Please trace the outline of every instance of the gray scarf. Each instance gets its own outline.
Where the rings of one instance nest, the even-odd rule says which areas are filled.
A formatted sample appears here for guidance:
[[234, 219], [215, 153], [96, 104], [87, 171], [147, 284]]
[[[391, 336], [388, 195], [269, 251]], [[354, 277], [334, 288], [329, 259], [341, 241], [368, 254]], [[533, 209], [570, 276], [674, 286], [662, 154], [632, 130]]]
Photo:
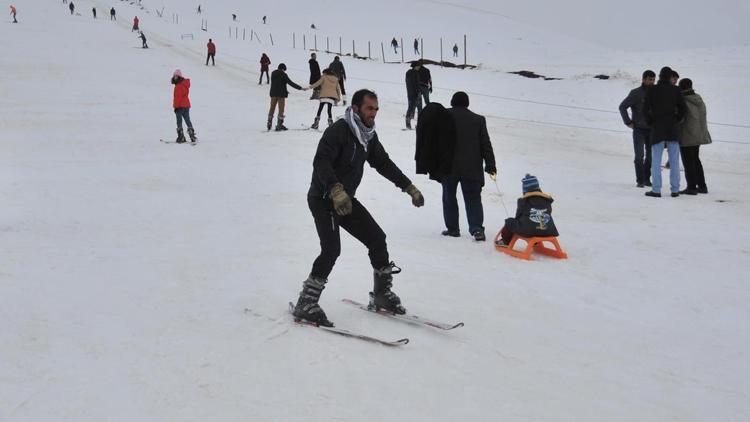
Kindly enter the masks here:
[[363, 123], [359, 115], [352, 110], [350, 106], [346, 110], [343, 118], [349, 126], [351, 131], [353, 132], [366, 152], [367, 150], [369, 141], [376, 135], [375, 126], [369, 128]]

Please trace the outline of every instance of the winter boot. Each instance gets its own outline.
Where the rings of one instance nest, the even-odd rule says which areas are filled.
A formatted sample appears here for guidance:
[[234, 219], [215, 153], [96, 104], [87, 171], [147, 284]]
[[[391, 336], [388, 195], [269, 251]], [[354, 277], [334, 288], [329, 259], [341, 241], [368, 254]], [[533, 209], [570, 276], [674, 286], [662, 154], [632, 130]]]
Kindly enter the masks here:
[[329, 118], [327, 121], [328, 126], [331, 126], [333, 123], [333, 119]]
[[311, 126], [312, 129], [316, 129], [316, 131], [319, 127], [319, 122], [320, 118], [318, 117], [316, 117], [313, 124]]
[[178, 143], [185, 143], [186, 141], [186, 140], [184, 136], [183, 129], [181, 128], [177, 128], [177, 138], [175, 142]]
[[270, 131], [272, 127], [272, 125], [273, 115], [269, 114], [267, 122], [267, 130]]
[[293, 311], [293, 316], [298, 319], [313, 323], [319, 325], [329, 327], [333, 327], [333, 323], [328, 320], [324, 312], [319, 306], [318, 301], [327, 281], [326, 279], [321, 278], [310, 275], [303, 283], [303, 287], [296, 305]]
[[277, 120], [277, 124], [275, 128], [276, 131], [284, 131], [289, 129], [283, 125], [284, 119], [283, 117], [278, 117]]
[[374, 285], [373, 292], [370, 292], [370, 302], [368, 307], [375, 310], [382, 309], [395, 314], [403, 314], [407, 312], [401, 304], [401, 300], [395, 293], [391, 291], [392, 283], [393, 279], [392, 274], [397, 274], [401, 272], [401, 268], [397, 267], [394, 262], [390, 262], [389, 264], [379, 269], [374, 270]]
[[188, 129], [188, 134], [192, 144], [197, 142], [197, 137], [196, 137], [194, 129], [191, 127], [189, 128]]
[[411, 118], [407, 116], [405, 119], [406, 129], [412, 129], [411, 122]]

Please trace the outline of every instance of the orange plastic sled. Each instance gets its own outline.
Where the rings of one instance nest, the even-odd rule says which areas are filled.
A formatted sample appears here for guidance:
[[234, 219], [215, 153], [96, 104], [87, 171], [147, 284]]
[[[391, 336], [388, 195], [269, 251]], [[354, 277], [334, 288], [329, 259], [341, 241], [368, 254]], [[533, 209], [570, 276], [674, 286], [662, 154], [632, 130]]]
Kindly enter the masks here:
[[[498, 246], [497, 241], [502, 237], [499, 231], [495, 238], [495, 248], [499, 251], [520, 259], [531, 260], [531, 255], [532, 251], [545, 255], [561, 259], [568, 259], [567, 254], [563, 251], [555, 237], [532, 237], [528, 238], [517, 235], [513, 236], [508, 246]], [[514, 246], [519, 239], [527, 243], [525, 250], [513, 250]], [[554, 249], [550, 248], [544, 246], [544, 242], [550, 242], [554, 247]]]

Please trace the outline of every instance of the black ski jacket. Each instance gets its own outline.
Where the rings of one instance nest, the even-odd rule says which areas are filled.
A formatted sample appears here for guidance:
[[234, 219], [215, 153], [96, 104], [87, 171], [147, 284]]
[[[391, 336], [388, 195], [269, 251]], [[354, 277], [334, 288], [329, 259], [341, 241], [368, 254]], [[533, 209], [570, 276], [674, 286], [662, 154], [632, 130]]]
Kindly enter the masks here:
[[270, 97], [288, 97], [287, 84], [298, 90], [303, 88], [290, 80], [288, 76], [284, 71], [280, 69], [275, 69], [271, 74]]
[[518, 199], [516, 217], [506, 219], [505, 223], [506, 227], [511, 233], [520, 235], [526, 237], [545, 237], [552, 236], [557, 237], [559, 234], [552, 218], [552, 206], [553, 198], [549, 195], [540, 191], [527, 192], [523, 197]]
[[357, 138], [351, 131], [345, 119], [340, 119], [326, 129], [319, 142], [313, 162], [313, 170], [311, 184], [307, 196], [327, 198], [331, 187], [336, 183], [341, 183], [349, 196], [354, 198], [363, 175], [364, 162], [366, 162], [382, 175], [403, 190], [411, 184], [410, 178], [406, 177], [391, 159], [379, 141], [377, 134], [370, 140], [366, 151]]

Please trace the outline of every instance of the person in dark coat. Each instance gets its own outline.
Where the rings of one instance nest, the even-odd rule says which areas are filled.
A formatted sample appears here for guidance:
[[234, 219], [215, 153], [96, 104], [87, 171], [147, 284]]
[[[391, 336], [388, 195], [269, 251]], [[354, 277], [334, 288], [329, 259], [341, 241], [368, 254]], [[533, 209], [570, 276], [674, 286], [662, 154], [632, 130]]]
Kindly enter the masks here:
[[[321, 77], [321, 70], [318, 63], [316, 53], [311, 53], [311, 57], [309, 61], [308, 60], [310, 73], [309, 84], [313, 84], [318, 81]], [[319, 87], [314, 89], [310, 98], [312, 100], [319, 99], [320, 89]]]
[[367, 247], [371, 265], [374, 273], [374, 287], [370, 295], [370, 303], [373, 307], [400, 314], [406, 313], [400, 299], [392, 290], [393, 274], [399, 273], [400, 269], [389, 257], [386, 242], [386, 235], [365, 207], [356, 197], [356, 191], [362, 179], [365, 162], [411, 197], [412, 204], [417, 207], [424, 206], [424, 198], [420, 192], [389, 157], [375, 130], [375, 118], [378, 111], [378, 101], [375, 92], [361, 89], [354, 94], [351, 106], [345, 112], [345, 116], [326, 129], [319, 142], [313, 162], [313, 172], [307, 199], [320, 241], [321, 252], [314, 262], [309, 276], [304, 282], [293, 313], [296, 318], [325, 326], [333, 326], [318, 303], [322, 291], [341, 251], [340, 228], [344, 229]]
[[453, 57], [458, 57], [458, 53], [459, 49], [457, 44], [454, 44], [452, 51], [453, 51]]
[[275, 131], [288, 130], [283, 124], [284, 118], [285, 101], [288, 96], [287, 84], [288, 85], [298, 90], [308, 90], [290, 80], [286, 72], [286, 67], [284, 63], [281, 63], [276, 70], [271, 73], [271, 79], [270, 94], [271, 100], [267, 124], [267, 129], [270, 131], [277, 103], [279, 111]]
[[685, 117], [686, 109], [685, 101], [678, 87], [672, 85], [670, 81], [673, 74], [672, 68], [665, 67], [660, 70], [658, 83], [649, 89], [646, 94], [643, 112], [651, 129], [652, 165], [651, 169], [653, 186], [651, 191], [646, 192], [646, 196], [657, 197], [661, 196], [662, 181], [660, 164], [665, 146], [667, 149], [670, 163], [675, 164], [670, 167], [670, 188], [672, 197], [679, 197], [680, 174], [679, 167], [679, 153], [678, 124]]
[[398, 42], [395, 37], [394, 37], [391, 42], [391, 46], [394, 50], [394, 54], [398, 53], [397, 52], [398, 44]]
[[[637, 187], [651, 186], [651, 168], [650, 128], [643, 114], [643, 108], [647, 89], [654, 85], [656, 76], [654, 72], [650, 70], [643, 71], [641, 86], [632, 90], [619, 106], [619, 110], [622, 118], [625, 125], [633, 130], [634, 162]], [[628, 109], [631, 109], [632, 117], [628, 115]]]
[[415, 107], [421, 116], [422, 110], [422, 104], [419, 92], [419, 71], [421, 64], [419, 61], [411, 62], [411, 68], [405, 73], [405, 81], [407, 93], [408, 106], [405, 118], [406, 128], [411, 130], [411, 120], [414, 119]]
[[417, 38], [415, 38], [414, 41], [413, 45], [414, 49], [414, 54], [420, 54], [419, 49], [419, 42]]
[[95, 20], [97, 16], [96, 17], [97, 12], [96, 11], [96, 7], [92, 7], [92, 11], [93, 17]]
[[69, 3], [69, 7], [70, 13], [72, 16], [74, 13], [74, 11], [75, 7], [73, 2], [72, 1]]
[[679, 126], [678, 130], [680, 143], [680, 153], [685, 171], [686, 189], [680, 192], [682, 194], [695, 195], [699, 193], [708, 193], [704, 172], [699, 156], [700, 146], [713, 143], [707, 125], [707, 115], [706, 106], [701, 96], [694, 91], [692, 81], [686, 77], [679, 81], [679, 86], [686, 103], [686, 116]]
[[335, 56], [329, 67], [334, 73], [337, 77], [339, 81], [340, 89], [341, 87], [342, 99], [343, 105], [346, 105], [346, 93], [344, 83], [346, 79], [346, 74], [344, 66], [341, 61], [339, 56]]
[[512, 239], [513, 235], [519, 235], [525, 237], [555, 237], [559, 235], [552, 216], [552, 209], [553, 197], [541, 191], [538, 180], [534, 175], [526, 174], [522, 181], [523, 196], [518, 199], [515, 218], [509, 218], [505, 220], [505, 224], [501, 230], [501, 238], [496, 241], [496, 246], [507, 247]]
[[142, 41], [142, 48], [146, 49], [148, 48], [147, 41], [145, 34], [141, 31], [140, 30], [140, 35], [139, 37]]
[[216, 47], [214, 43], [212, 41], [210, 38], [207, 44], [207, 51], [206, 66], [208, 66], [209, 60], [209, 58], [212, 62], [212, 65], [215, 66], [215, 61]]
[[416, 142], [415, 157], [417, 174], [428, 174], [430, 179], [441, 182], [445, 176], [451, 175], [456, 141], [456, 127], [451, 113], [440, 104], [433, 102], [423, 109], [419, 117], [416, 128]]
[[263, 53], [261, 58], [260, 61], [261, 67], [260, 71], [259, 86], [262, 82], [262, 78], [263, 74], [265, 74], [267, 79], [267, 84], [269, 84], [270, 83], [269, 78], [269, 67], [271, 63], [270, 58], [265, 54], [267, 53]]
[[424, 105], [426, 106], [430, 101], [429, 96], [432, 91], [432, 85], [431, 74], [428, 68], [422, 63], [419, 70], [419, 90], [420, 94], [424, 99]]
[[481, 191], [484, 184], [484, 180], [482, 164], [484, 160], [484, 171], [493, 177], [496, 173], [496, 164], [493, 150], [489, 137], [485, 118], [469, 110], [469, 96], [464, 92], [458, 92], [453, 95], [449, 112], [453, 118], [456, 129], [456, 137], [451, 174], [442, 178], [443, 193], [443, 211], [446, 230], [441, 233], [445, 236], [460, 237], [458, 206], [456, 198], [457, 187], [460, 182], [463, 195], [469, 227], [469, 231], [476, 241], [482, 241], [486, 240], [483, 222], [483, 208], [481, 200]]
[[114, 7], [111, 7], [110, 12], [110, 20], [116, 20], [116, 12]]

